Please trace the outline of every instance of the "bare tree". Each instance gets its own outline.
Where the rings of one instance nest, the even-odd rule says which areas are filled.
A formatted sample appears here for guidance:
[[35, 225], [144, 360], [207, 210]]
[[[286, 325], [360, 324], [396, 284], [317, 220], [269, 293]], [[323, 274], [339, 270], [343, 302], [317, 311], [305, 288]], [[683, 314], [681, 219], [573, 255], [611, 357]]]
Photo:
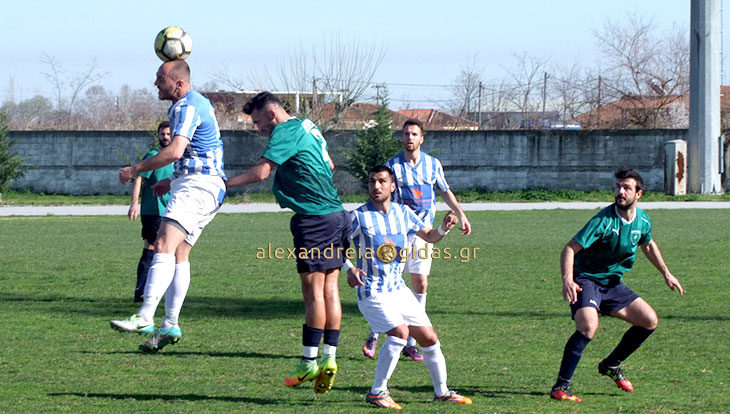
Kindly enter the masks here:
[[530, 113], [536, 113], [542, 109], [545, 97], [541, 92], [545, 85], [545, 80], [544, 75], [546, 68], [547, 59], [538, 58], [530, 56], [526, 53], [514, 55], [516, 62], [516, 67], [507, 70], [513, 81], [513, 90], [511, 94], [512, 100], [512, 104], [521, 114], [524, 122], [530, 121], [532, 117]]
[[514, 127], [508, 114], [511, 108], [512, 96], [514, 89], [505, 79], [497, 81], [492, 81], [483, 85], [481, 109], [482, 113], [482, 120], [481, 118], [482, 127], [490, 129], [510, 129]]
[[447, 104], [446, 111], [461, 117], [468, 117], [471, 112], [479, 112], [483, 110], [479, 106], [479, 95], [482, 84], [482, 80], [484, 68], [480, 66], [477, 55], [474, 55], [463, 65], [458, 75], [448, 89], [452, 97]]
[[550, 71], [550, 80], [547, 86], [548, 102], [550, 102], [550, 107], [557, 112], [560, 120], [567, 121], [574, 119], [579, 115], [588, 111], [596, 107], [598, 100], [595, 77], [589, 72], [587, 72], [577, 64], [573, 64], [566, 67], [555, 66]]
[[610, 127], [637, 127], [646, 128], [669, 127], [676, 125], [678, 121], [675, 117], [684, 110], [677, 107], [682, 105], [689, 88], [689, 41], [686, 28], [675, 26], [665, 33], [659, 33], [651, 19], [631, 15], [619, 21], [607, 20], [601, 29], [594, 31], [594, 37], [605, 61], [606, 71], [602, 74], [604, 97], [622, 101], [611, 107], [616, 112], [620, 112], [620, 116], [610, 118], [615, 124]]
[[279, 67], [279, 85], [285, 91], [312, 91], [312, 100], [300, 105], [299, 113], [304, 116], [311, 117], [325, 129], [336, 127], [344, 112], [363, 96], [372, 85], [372, 80], [385, 54], [384, 47], [355, 40], [343, 41], [338, 35], [329, 40], [325, 39], [319, 51], [315, 45], [308, 53], [301, 46], [291, 51], [286, 62]]
[[242, 91], [247, 89], [245, 86], [247, 82], [242, 79], [234, 77], [231, 73], [230, 67], [222, 62], [220, 66], [216, 67], [208, 73], [209, 81], [204, 84], [203, 90], [209, 91], [210, 89], [204, 88], [207, 86], [215, 85], [217, 91], [219, 85], [220, 85], [233, 91]]
[[40, 95], [37, 95], [33, 97], [16, 103], [8, 101], [0, 108], [0, 112], [7, 113], [7, 121], [8, 125], [11, 130], [28, 130], [49, 128], [52, 124], [54, 115], [53, 105], [48, 99]]
[[[249, 74], [248, 80], [231, 76], [229, 68], [224, 65], [210, 74], [211, 80], [237, 91], [252, 89], [258, 90], [267, 89], [282, 92], [293, 95], [299, 92], [301, 97], [298, 108], [293, 102], [288, 102], [291, 110], [298, 116], [309, 117], [323, 129], [329, 129], [336, 126], [343, 113], [364, 95], [372, 85], [373, 78], [385, 54], [384, 47], [355, 40], [345, 41], [338, 37], [329, 40], [325, 39], [321, 46], [314, 45], [309, 51], [299, 44], [277, 63], [278, 69]], [[256, 86], [245, 88], [246, 84]]]
[[99, 73], [95, 57], [85, 71], [71, 74], [67, 76], [59, 61], [54, 57], [43, 51], [40, 57], [40, 61], [48, 66], [48, 72], [41, 73], [49, 82], [53, 86], [56, 97], [57, 110], [61, 116], [60, 123], [65, 124], [72, 128], [75, 106], [81, 94], [84, 90], [107, 75], [107, 73]]

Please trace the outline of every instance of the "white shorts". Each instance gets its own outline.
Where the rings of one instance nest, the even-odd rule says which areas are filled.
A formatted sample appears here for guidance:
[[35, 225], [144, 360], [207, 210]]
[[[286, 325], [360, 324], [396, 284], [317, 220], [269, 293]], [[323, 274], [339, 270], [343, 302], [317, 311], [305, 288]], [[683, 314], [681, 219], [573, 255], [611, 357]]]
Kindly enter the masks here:
[[196, 242], [205, 226], [214, 218], [222, 203], [226, 189], [225, 183], [220, 176], [196, 174], [191, 174], [178, 177], [171, 182], [171, 196], [162, 217], [173, 220], [179, 224], [187, 233], [185, 241], [192, 246]]
[[427, 242], [420, 237], [414, 234], [409, 236], [407, 246], [409, 255], [405, 265], [405, 271], [410, 274], [416, 274], [429, 275], [432, 264], [432, 244]]
[[368, 322], [372, 330], [377, 333], [385, 333], [396, 327], [401, 325], [416, 326], [430, 326], [432, 325], [423, 305], [417, 301], [411, 290], [406, 288], [402, 288], [393, 292], [381, 293], [359, 300], [358, 301], [358, 308]]

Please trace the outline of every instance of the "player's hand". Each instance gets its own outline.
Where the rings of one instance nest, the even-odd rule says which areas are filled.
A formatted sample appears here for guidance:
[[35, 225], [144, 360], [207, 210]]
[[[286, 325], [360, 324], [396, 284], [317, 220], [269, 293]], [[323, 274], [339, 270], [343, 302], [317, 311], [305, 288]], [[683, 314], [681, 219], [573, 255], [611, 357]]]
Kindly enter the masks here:
[[129, 220], [135, 220], [138, 216], [140, 211], [140, 207], [138, 203], [135, 203], [131, 205], [128, 211], [128, 216]]
[[171, 187], [169, 178], [160, 181], [157, 183], [152, 187], [153, 191], [153, 195], [159, 197], [164, 195], [169, 192]]
[[572, 280], [567, 281], [563, 281], [562, 292], [565, 300], [572, 304], [577, 303], [578, 293], [583, 290], [580, 286]]
[[133, 166], [126, 166], [128, 167], [123, 167], [119, 172], [119, 179], [121, 184], [124, 185], [134, 177], [135, 175], [133, 171]]
[[443, 221], [442, 226], [445, 231], [450, 231], [458, 223], [458, 219], [454, 213], [453, 211], [449, 211], [444, 217]]
[[350, 287], [363, 286], [365, 285], [362, 276], [365, 276], [366, 274], [363, 270], [355, 268], [351, 268], [353, 269], [348, 270], [347, 282]]
[[682, 286], [676, 277], [672, 274], [668, 272], [664, 277], [665, 278], [665, 282], [667, 285], [671, 290], [675, 290], [675, 286], [678, 291], [679, 291], [680, 295], [684, 295], [684, 291]]
[[460, 217], [461, 225], [460, 230], [462, 231], [461, 234], [467, 236], [471, 234], [471, 225], [465, 214], [461, 214]]

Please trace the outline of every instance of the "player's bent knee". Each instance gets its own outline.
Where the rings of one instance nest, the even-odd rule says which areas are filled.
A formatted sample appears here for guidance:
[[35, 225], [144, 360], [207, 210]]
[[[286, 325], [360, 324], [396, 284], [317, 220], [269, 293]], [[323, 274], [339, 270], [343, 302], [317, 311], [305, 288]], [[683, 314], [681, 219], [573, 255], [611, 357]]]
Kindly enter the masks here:
[[386, 333], [390, 336], [394, 336], [404, 340], [407, 340], [409, 333], [408, 327], [405, 325], [400, 325], [393, 328]]
[[648, 315], [647, 319], [642, 327], [647, 329], [654, 330], [658, 327], [658, 318], [657, 313], [653, 312], [649, 315]]
[[432, 346], [438, 343], [438, 337], [434, 334], [432, 335], [426, 336], [422, 338], [421, 339], [421, 340], [416, 342], [422, 347], [422, 348]]

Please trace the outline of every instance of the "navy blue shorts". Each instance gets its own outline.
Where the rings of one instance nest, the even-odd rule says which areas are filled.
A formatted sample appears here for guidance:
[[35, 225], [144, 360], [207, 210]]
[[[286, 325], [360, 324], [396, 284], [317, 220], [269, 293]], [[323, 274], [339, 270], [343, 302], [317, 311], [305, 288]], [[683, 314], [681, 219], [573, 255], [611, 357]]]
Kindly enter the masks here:
[[324, 271], [341, 267], [346, 260], [345, 251], [349, 246], [349, 237], [351, 233], [351, 224], [349, 214], [345, 210], [325, 215], [308, 215], [296, 214], [291, 218], [290, 227], [293, 238], [297, 256], [297, 269], [299, 273], [307, 273], [317, 271]]
[[161, 223], [161, 217], [152, 215], [141, 215], [142, 230], [141, 233], [142, 238], [147, 241], [150, 245], [154, 244], [156, 240], [158, 231], [160, 227]]
[[590, 278], [583, 277], [579, 277], [574, 280], [583, 290], [578, 293], [578, 298], [575, 304], [571, 304], [571, 311], [573, 319], [578, 309], [585, 307], [592, 307], [598, 310], [599, 314], [606, 315], [620, 310], [632, 303], [632, 302], [640, 296], [622, 283], [611, 285], [604, 285]]

